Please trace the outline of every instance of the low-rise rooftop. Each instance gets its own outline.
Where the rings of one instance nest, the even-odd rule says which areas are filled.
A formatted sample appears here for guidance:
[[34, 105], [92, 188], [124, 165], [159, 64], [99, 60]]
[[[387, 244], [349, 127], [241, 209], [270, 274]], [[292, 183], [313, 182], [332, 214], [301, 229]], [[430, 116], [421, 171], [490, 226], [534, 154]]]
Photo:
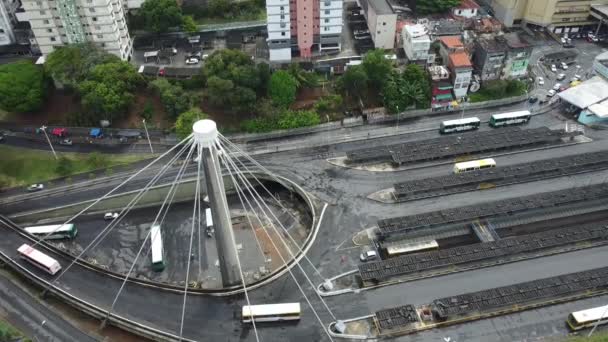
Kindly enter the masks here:
[[467, 53], [463, 51], [458, 51], [449, 54], [449, 59], [452, 66], [457, 68], [462, 67], [472, 67], [472, 64], [469, 57]]
[[464, 46], [459, 36], [444, 36], [439, 38], [442, 44], [449, 48], [460, 48], [464, 47]]
[[492, 38], [478, 38], [477, 43], [488, 53], [493, 53], [504, 52], [506, 51], [508, 47], [503, 44]]
[[461, 4], [458, 6], [454, 8], [459, 9], [479, 9], [480, 7], [481, 6], [474, 1], [472, 0], [462, 0]]

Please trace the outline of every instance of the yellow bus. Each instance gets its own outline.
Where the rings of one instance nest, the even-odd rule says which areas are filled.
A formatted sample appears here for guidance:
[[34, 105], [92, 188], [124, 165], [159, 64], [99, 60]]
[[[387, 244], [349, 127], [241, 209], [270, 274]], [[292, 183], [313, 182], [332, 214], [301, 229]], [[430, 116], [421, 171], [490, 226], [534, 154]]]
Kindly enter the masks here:
[[608, 323], [608, 305], [575, 312], [568, 315], [567, 322], [568, 326], [574, 331], [592, 327], [596, 324], [600, 325]]
[[496, 167], [496, 163], [494, 159], [490, 158], [486, 158], [488, 159], [483, 159], [479, 160], [456, 163], [454, 166], [454, 173], [456, 174], [466, 172], [483, 169]]

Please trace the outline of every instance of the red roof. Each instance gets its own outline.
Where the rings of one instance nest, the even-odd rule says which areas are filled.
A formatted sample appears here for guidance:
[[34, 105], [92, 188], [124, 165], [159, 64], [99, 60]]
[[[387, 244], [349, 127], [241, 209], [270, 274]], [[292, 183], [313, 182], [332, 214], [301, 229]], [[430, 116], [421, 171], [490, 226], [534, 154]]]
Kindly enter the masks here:
[[438, 95], [442, 95], [451, 94], [452, 89], [444, 89], [446, 90], [439, 89], [435, 87], [433, 87], [432, 90], [432, 95], [434, 96]]
[[444, 36], [444, 37], [440, 37], [439, 39], [443, 44], [449, 48], [456, 48], [463, 47], [463, 44], [459, 36]]
[[475, 1], [471, 0], [462, 0], [461, 5], [455, 8], [460, 9], [479, 9], [480, 7]]
[[456, 51], [458, 52], [450, 53], [449, 56], [450, 64], [454, 67], [472, 67], [472, 64], [469, 57], [467, 53], [463, 51]]

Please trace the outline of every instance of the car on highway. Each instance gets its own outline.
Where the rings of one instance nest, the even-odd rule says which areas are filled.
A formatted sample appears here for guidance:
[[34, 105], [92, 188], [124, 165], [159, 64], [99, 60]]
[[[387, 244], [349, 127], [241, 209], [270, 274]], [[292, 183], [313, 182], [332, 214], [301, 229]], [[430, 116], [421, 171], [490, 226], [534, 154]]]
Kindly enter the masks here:
[[186, 65], [195, 65], [199, 63], [199, 60], [200, 59], [192, 57], [194, 58], [188, 58], [185, 62]]
[[557, 72], [557, 69], [555, 64], [552, 64], [551, 67], [551, 71], [553, 72]]
[[562, 83], [556, 83], [553, 87], [552, 89], [556, 91], [558, 91], [562, 85], [560, 84]]
[[44, 189], [44, 185], [39, 183], [38, 184], [34, 184], [30, 185], [27, 189], [28, 192], [32, 192], [39, 191]]
[[70, 139], [64, 139], [59, 142], [60, 145], [68, 146], [72, 146], [73, 144], [72, 140]]
[[538, 77], [537, 81], [539, 86], [540, 84], [541, 86], [545, 84], [543, 77]]
[[114, 212], [109, 212], [104, 214], [104, 220], [112, 220], [116, 219], [119, 215], [118, 213]]
[[564, 79], [565, 79], [566, 75], [562, 73], [560, 74], [558, 74], [556, 78], [556, 80], [560, 81]]
[[369, 30], [365, 29], [360, 29], [358, 30], [354, 30], [354, 35], [362, 35], [369, 34]]
[[561, 62], [561, 63], [560, 65], [563, 70], [568, 70], [568, 66], [565, 62]]
[[548, 91], [547, 95], [548, 97], [552, 97], [556, 94], [556, 90], [551, 89], [551, 90]]
[[369, 250], [371, 251], [368, 251], [361, 253], [360, 257], [360, 261], [365, 262], [376, 259], [377, 257], [377, 252], [373, 250]]

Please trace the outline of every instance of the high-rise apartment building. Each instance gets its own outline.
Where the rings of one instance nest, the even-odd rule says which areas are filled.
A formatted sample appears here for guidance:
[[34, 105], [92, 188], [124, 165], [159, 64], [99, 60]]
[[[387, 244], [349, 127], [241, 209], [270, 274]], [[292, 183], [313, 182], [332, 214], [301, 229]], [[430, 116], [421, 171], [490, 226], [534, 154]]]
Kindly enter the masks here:
[[14, 27], [17, 21], [15, 14], [20, 4], [19, 0], [0, 0], [0, 46], [13, 44], [16, 41], [14, 31]]
[[132, 52], [132, 41], [129, 35], [125, 18], [126, 4], [123, 0], [22, 0], [22, 12], [17, 13], [18, 21], [29, 21], [34, 35], [31, 45], [36, 45], [43, 55], [51, 53], [55, 47], [62, 46], [67, 44], [89, 42], [99, 45], [102, 49], [119, 57], [124, 60], [130, 59]]
[[305, 59], [311, 59], [313, 51], [336, 50], [341, 49], [342, 18], [343, 6], [341, 0], [266, 0], [267, 14], [268, 42], [270, 62], [290, 62], [293, 52]]
[[597, 26], [598, 22], [590, 13], [592, 4], [608, 4], [608, 0], [496, 0], [492, 0], [491, 5], [497, 18], [503, 22], [506, 27], [516, 26], [541, 27], [557, 34], [571, 33], [576, 33], [582, 30], [592, 30]]

